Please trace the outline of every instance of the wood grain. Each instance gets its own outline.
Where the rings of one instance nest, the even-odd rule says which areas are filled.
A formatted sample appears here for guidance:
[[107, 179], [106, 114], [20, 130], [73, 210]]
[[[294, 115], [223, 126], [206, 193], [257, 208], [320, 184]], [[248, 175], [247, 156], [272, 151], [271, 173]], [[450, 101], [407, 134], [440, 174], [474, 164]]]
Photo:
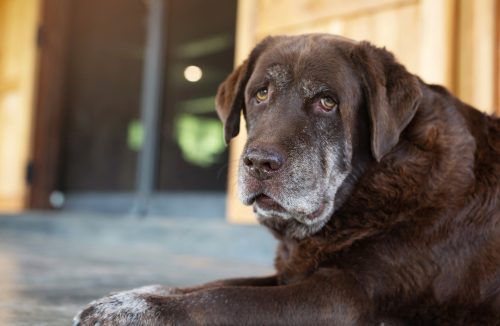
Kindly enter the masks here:
[[26, 199], [29, 188], [26, 182], [25, 173], [28, 162], [31, 143], [31, 136], [32, 125], [34, 80], [36, 72], [36, 48], [35, 39], [39, 10], [39, 0], [22, 1], [14, 0], [0, 0], [0, 212], [7, 212], [20, 211], [26, 207]]

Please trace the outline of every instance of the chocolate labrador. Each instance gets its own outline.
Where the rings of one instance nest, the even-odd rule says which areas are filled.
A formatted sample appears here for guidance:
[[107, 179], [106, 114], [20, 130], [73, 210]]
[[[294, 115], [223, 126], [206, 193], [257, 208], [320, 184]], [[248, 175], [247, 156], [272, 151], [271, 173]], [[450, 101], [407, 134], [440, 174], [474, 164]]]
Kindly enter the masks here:
[[218, 90], [216, 107], [224, 126], [226, 142], [238, 134], [241, 112], [246, 120], [248, 138], [240, 163], [238, 180], [241, 201], [252, 206], [260, 222], [280, 240], [275, 263], [277, 273], [271, 277], [225, 280], [185, 289], [154, 286], [118, 293], [90, 303], [74, 320], [77, 325], [243, 325], [500, 325], [500, 119], [481, 113], [459, 100], [442, 87], [425, 83], [398, 63], [390, 52], [367, 43], [324, 34], [269, 37], [257, 45], [247, 60], [226, 79]]

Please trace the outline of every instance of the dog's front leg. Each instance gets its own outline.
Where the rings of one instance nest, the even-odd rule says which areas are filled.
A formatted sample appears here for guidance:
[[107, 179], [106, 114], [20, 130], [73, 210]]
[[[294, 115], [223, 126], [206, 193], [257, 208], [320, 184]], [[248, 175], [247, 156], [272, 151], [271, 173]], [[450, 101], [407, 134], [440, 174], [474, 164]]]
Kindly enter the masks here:
[[202, 285], [190, 287], [178, 288], [161, 285], [152, 285], [134, 289], [129, 291], [116, 292], [90, 303], [80, 312], [74, 317], [74, 325], [93, 325], [96, 323], [103, 325], [122, 325], [135, 324], [136, 320], [141, 320], [145, 324], [154, 324], [154, 321], [149, 321], [151, 313], [154, 309], [143, 299], [146, 297], [160, 297], [165, 298], [171, 296], [178, 296], [213, 288], [245, 286], [273, 286], [277, 285], [277, 275], [270, 276], [227, 279], [210, 282]]
[[371, 301], [354, 280], [337, 270], [323, 270], [316, 273], [300, 282], [288, 285], [266, 286], [238, 286], [218, 287], [192, 293], [181, 297], [181, 305], [190, 307], [189, 313], [189, 324], [194, 325], [375, 325]]
[[182, 295], [168, 295], [145, 293], [137, 293], [132, 298], [137, 308], [131, 309], [134, 305], [124, 304], [120, 298], [108, 300], [104, 303], [94, 302], [79, 317], [80, 325], [94, 325], [98, 323], [105, 325], [362, 325], [371, 323], [371, 305], [368, 299], [357, 287], [355, 282], [345, 275], [322, 271], [315, 274], [298, 283], [288, 285], [268, 286], [228, 286], [212, 287]]

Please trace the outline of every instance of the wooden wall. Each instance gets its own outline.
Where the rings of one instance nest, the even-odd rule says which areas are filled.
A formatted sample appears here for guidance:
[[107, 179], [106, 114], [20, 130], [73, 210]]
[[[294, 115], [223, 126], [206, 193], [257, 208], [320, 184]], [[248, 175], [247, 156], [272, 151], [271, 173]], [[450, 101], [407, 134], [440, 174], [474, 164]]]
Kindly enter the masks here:
[[[466, 101], [487, 112], [494, 112], [495, 86], [495, 10], [498, 0], [296, 0], [292, 2], [285, 0], [239, 0], [237, 35], [236, 63], [243, 61], [256, 42], [268, 35], [322, 32], [338, 34], [357, 40], [368, 40], [379, 46], [384, 46], [395, 54], [398, 59], [412, 72], [417, 74], [429, 83], [442, 84]], [[240, 204], [237, 197], [236, 184], [237, 161], [245, 140], [244, 132], [232, 141], [229, 173], [227, 217], [230, 221], [249, 222], [255, 221], [251, 209]]]
[[36, 66], [36, 32], [37, 28], [39, 0], [0, 0], [0, 212], [15, 211], [24, 209], [28, 190], [25, 179], [25, 175], [30, 149], [31, 128], [34, 81]]
[[457, 84], [455, 89], [452, 89], [462, 100], [475, 106], [483, 111], [493, 113], [495, 110], [494, 106], [495, 100], [495, 88], [498, 90], [499, 85], [495, 83], [495, 67], [497, 63], [495, 56], [496, 36], [496, 21], [500, 17], [496, 16], [496, 7], [500, 1], [494, 0], [481, 0], [477, 1], [465, 0], [460, 0], [459, 5], [457, 39], [458, 43], [456, 48], [457, 62], [456, 68], [457, 74]]

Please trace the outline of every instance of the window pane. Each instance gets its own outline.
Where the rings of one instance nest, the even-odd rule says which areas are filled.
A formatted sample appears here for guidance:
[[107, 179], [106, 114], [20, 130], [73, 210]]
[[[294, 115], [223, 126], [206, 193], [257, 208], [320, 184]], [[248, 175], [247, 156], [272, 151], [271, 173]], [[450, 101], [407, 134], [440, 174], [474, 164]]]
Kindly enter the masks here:
[[142, 82], [143, 59], [146, 31], [147, 8], [144, 0], [73, 0], [73, 5], [70, 26], [65, 99], [65, 128], [63, 132], [63, 169], [61, 179], [61, 189], [68, 191], [126, 191], [135, 189], [137, 152], [140, 133], [137, 129]]
[[218, 84], [233, 70], [236, 9], [237, 1], [231, 0], [210, 1], [202, 0], [190, 0], [176, 1], [168, 2], [167, 33], [167, 52], [164, 109], [161, 129], [160, 150], [158, 172], [158, 190], [196, 190], [219, 191], [224, 190], [226, 186], [227, 162], [227, 151], [223, 141], [221, 125], [215, 112], [214, 99]]

